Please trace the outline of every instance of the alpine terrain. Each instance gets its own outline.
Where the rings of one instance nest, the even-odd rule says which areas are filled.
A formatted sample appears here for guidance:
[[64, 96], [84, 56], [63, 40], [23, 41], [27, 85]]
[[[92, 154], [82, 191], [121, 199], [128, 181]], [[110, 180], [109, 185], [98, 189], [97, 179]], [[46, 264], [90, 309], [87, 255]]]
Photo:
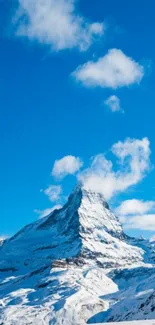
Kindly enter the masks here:
[[71, 194], [68, 201], [62, 209], [53, 211], [50, 215], [24, 228], [12, 237], [0, 243], [0, 325], [7, 325], [77, 325], [110, 322], [120, 322], [136, 320], [150, 320], [155, 319], [155, 243], [147, 240], [130, 238], [124, 232], [120, 223], [109, 207], [103, 196], [99, 193], [95, 193], [78, 184]]

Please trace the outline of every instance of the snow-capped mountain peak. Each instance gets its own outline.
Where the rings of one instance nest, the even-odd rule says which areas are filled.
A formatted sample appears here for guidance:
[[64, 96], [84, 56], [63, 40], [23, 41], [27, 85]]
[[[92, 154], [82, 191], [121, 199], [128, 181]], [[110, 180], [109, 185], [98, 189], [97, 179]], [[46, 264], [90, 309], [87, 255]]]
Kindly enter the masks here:
[[[42, 230], [52, 229], [54, 222], [59, 228], [58, 236], [63, 236], [63, 247], [65, 247], [64, 257], [79, 257], [77, 258], [83, 257], [83, 262], [90, 262], [105, 263], [105, 265], [112, 263], [119, 263], [117, 254], [123, 253], [125, 245], [125, 254], [127, 254], [128, 248], [131, 254], [131, 248], [125, 241], [125, 236], [121, 224], [110, 209], [104, 197], [101, 193], [97, 193], [87, 189], [79, 184], [78, 184], [69, 197], [68, 201], [62, 209], [58, 211], [55, 211], [39, 225], [37, 229]], [[136, 259], [140, 257], [141, 259], [141, 250], [139, 250]], [[137, 249], [133, 248], [134, 256]], [[74, 245], [74, 252], [71, 250]], [[66, 239], [68, 244], [66, 249]], [[120, 249], [122, 245], [124, 247]], [[68, 255], [66, 256], [66, 251]]]
[[[146, 295], [146, 305], [149, 306], [148, 310], [153, 310], [154, 296], [152, 285], [154, 278], [154, 270], [152, 265], [145, 264], [145, 258], [149, 250], [152, 261], [154, 257], [154, 246], [144, 240], [137, 240], [126, 236], [119, 221], [110, 209], [103, 195], [92, 191], [78, 184], [69, 197], [67, 202], [62, 209], [53, 211], [50, 215], [27, 226], [21, 230], [11, 238], [6, 240], [0, 247], [0, 322], [7, 325], [25, 325], [29, 324], [44, 325], [77, 325], [85, 324], [88, 320], [93, 322], [105, 319], [104, 311], [108, 310], [110, 305], [114, 303], [116, 307], [116, 312], [107, 314], [107, 319], [115, 319], [113, 314], [117, 314], [117, 319], [123, 319], [123, 314], [119, 312], [119, 303], [126, 308], [126, 296], [135, 294], [139, 319], [141, 311], [141, 305], [145, 308], [145, 296], [142, 304], [137, 300]], [[124, 295], [124, 287], [129, 281], [129, 289]], [[150, 279], [149, 284], [145, 284], [148, 275]], [[124, 317], [128, 317], [129, 312], [124, 313]], [[136, 311], [134, 311], [131, 318], [135, 317]], [[135, 285], [138, 280], [138, 287]], [[129, 290], [132, 284], [133, 289]], [[141, 291], [145, 290], [144, 295]]]
[[21, 264], [25, 266], [25, 268], [34, 267], [40, 263], [40, 257], [45, 265], [47, 260], [68, 259], [77, 259], [83, 264], [96, 264], [104, 267], [118, 265], [127, 265], [138, 261], [142, 261], [143, 257], [143, 250], [130, 244], [127, 240], [120, 223], [110, 209], [102, 194], [93, 192], [84, 188], [83, 186], [78, 185], [70, 195], [67, 202], [62, 209], [53, 211], [50, 215], [36, 222], [25, 227], [14, 236], [5, 242], [1, 249], [1, 254], [5, 259], [1, 258], [0, 264], [2, 268], [9, 268], [12, 261], [16, 261], [16, 265], [20, 268]]

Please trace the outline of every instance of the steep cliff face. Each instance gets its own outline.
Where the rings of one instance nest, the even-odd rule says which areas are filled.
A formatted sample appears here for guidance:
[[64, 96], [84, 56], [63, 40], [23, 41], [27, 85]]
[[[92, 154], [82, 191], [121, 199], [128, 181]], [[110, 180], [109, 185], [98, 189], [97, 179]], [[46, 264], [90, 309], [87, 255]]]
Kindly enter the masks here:
[[[154, 299], [153, 287], [155, 283], [154, 264], [144, 264], [154, 260], [153, 244], [144, 240], [139, 241], [128, 237], [124, 234], [121, 224], [112, 212], [104, 198], [100, 193], [95, 193], [78, 185], [69, 197], [68, 201], [62, 209], [53, 211], [50, 215], [24, 228], [11, 238], [5, 241], [0, 248], [0, 321], [6, 325], [26, 325], [30, 324], [45, 325], [74, 325], [90, 323], [96, 321], [130, 319], [136, 318], [136, 310], [139, 320], [145, 313], [146, 309], [154, 311], [152, 306]], [[141, 313], [141, 305], [139, 301], [143, 291], [147, 291], [149, 296], [145, 295]], [[130, 314], [132, 300], [137, 306], [134, 313]], [[131, 300], [128, 309], [126, 306], [129, 300]], [[146, 277], [150, 279], [146, 285]]]

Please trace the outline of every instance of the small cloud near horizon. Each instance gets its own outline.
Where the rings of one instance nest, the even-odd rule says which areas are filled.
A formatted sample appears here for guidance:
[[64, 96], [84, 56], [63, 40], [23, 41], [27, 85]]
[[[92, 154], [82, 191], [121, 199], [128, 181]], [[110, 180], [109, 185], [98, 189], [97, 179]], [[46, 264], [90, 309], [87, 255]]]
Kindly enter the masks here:
[[53, 207], [42, 210], [35, 209], [34, 212], [39, 215], [40, 220], [41, 219], [51, 214], [54, 210], [58, 210], [62, 208], [62, 206], [60, 205], [57, 205], [53, 206]]

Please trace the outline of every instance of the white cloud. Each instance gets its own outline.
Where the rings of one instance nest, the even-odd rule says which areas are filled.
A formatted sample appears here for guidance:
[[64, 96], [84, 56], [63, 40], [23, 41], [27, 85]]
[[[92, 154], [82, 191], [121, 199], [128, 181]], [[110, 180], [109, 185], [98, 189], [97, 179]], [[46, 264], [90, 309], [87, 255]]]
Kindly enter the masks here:
[[91, 45], [96, 38], [97, 37], [101, 37], [104, 33], [104, 24], [97, 22], [93, 23], [89, 23], [85, 18], [77, 14], [75, 6], [77, 0], [18, 0], [18, 8], [16, 14], [14, 18], [14, 22], [16, 29], [16, 35], [20, 37], [26, 37], [31, 40], [50, 46], [53, 50], [57, 51], [67, 49], [78, 48], [82, 51], [87, 50]]
[[66, 156], [59, 160], [56, 160], [54, 164], [54, 166], [52, 172], [52, 176], [53, 176], [57, 178], [63, 178], [67, 175], [69, 174], [72, 175], [76, 173], [82, 167], [83, 163], [80, 159], [81, 158], [76, 157], [69, 155], [71, 156]]
[[120, 99], [115, 95], [110, 96], [108, 99], [107, 98], [104, 102], [104, 103], [112, 112], [116, 112], [120, 111], [123, 112], [122, 108], [121, 110]]
[[62, 206], [60, 205], [56, 205], [51, 208], [48, 208], [44, 210], [41, 210], [35, 209], [34, 212], [39, 215], [39, 218], [43, 218], [51, 214], [54, 210], [58, 210], [62, 208]]
[[151, 244], [153, 242], [155, 242], [155, 235], [151, 237], [150, 240]]
[[127, 219], [126, 217], [126, 223], [125, 221], [124, 228], [127, 229], [139, 229], [143, 230], [154, 231], [155, 229], [155, 214], [143, 214], [145, 215], [140, 215], [129, 218]]
[[137, 214], [142, 215], [152, 210], [155, 210], [155, 201], [146, 201], [134, 199], [130, 200], [127, 200], [122, 202], [120, 206], [116, 208], [115, 212], [116, 212], [118, 216], [126, 216], [133, 215]]
[[155, 210], [155, 201], [146, 201], [133, 199], [131, 200], [127, 200], [122, 202], [120, 206], [115, 210], [120, 220], [124, 225], [125, 230], [126, 229], [133, 229], [150, 230], [155, 230], [155, 214], [153, 213]]
[[84, 184], [84, 186], [92, 190], [103, 193], [108, 200], [114, 195], [120, 192], [124, 192], [126, 190], [131, 186], [135, 185], [142, 180], [150, 168], [150, 144], [148, 139], [144, 138], [141, 140], [128, 138], [123, 142], [120, 141], [112, 146], [111, 151], [118, 159], [119, 168], [117, 172], [113, 168], [112, 162], [106, 159], [104, 154], [101, 154], [94, 157], [92, 162], [91, 167], [85, 170], [78, 175], [79, 180]]
[[4, 241], [5, 240], [9, 237], [4, 235], [3, 235], [1, 236], [0, 237], [0, 242]]
[[135, 83], [139, 83], [143, 77], [144, 73], [144, 67], [137, 63], [131, 58], [127, 56], [119, 49], [111, 49], [105, 56], [100, 58], [96, 61], [90, 61], [80, 66], [74, 71], [72, 75], [76, 78], [76, 80], [80, 82], [87, 87], [94, 87], [111, 88], [115, 89], [119, 87], [127, 86], [131, 85]]
[[44, 192], [44, 194], [48, 196], [48, 197], [51, 202], [58, 201], [60, 198], [60, 196], [62, 192], [62, 187], [59, 185], [50, 185], [47, 189], [43, 190], [40, 191]]

